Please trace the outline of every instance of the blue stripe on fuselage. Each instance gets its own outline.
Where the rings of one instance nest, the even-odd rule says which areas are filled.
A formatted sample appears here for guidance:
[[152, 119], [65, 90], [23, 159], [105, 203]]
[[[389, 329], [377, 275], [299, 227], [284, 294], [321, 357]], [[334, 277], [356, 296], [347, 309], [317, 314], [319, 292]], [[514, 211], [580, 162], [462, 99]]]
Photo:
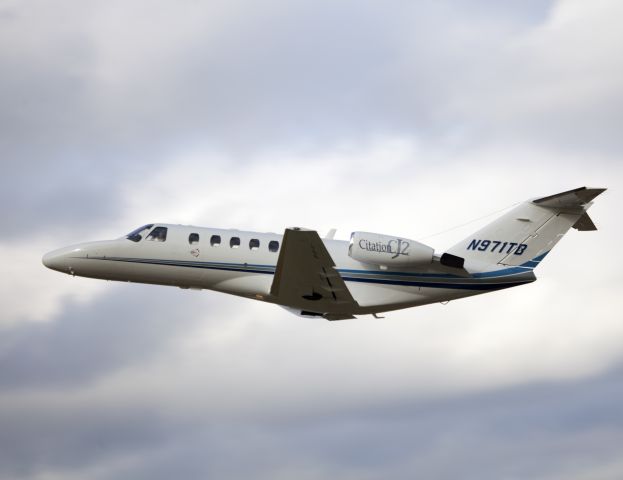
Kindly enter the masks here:
[[[496, 290], [532, 282], [535, 279], [522, 279], [514, 278], [507, 282], [469, 282], [473, 280], [483, 278], [497, 278], [512, 277], [518, 274], [530, 272], [531, 268], [521, 267], [513, 267], [492, 272], [484, 272], [476, 273], [469, 277], [463, 277], [452, 274], [435, 274], [411, 272], [392, 272], [372, 270], [337, 269], [344, 281], [390, 285], [471, 290]], [[275, 274], [275, 265], [249, 264], [174, 260], [115, 257], [90, 257], [88, 259], [130, 263], [183, 267], [190, 268], [263, 274]], [[445, 279], [445, 282], [430, 281], [432, 279]], [[418, 280], [426, 277], [429, 281], [422, 280]], [[378, 278], [380, 277], [394, 277], [392, 278]], [[400, 278], [396, 277], [407, 277], [410, 279]]]

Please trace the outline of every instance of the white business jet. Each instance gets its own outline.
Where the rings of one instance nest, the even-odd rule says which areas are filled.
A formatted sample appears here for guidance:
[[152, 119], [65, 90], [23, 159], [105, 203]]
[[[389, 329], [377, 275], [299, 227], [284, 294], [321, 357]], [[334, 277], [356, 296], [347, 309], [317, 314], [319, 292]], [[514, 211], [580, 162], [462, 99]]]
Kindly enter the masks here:
[[358, 315], [372, 314], [452, 300], [530, 283], [536, 280], [534, 269], [571, 227], [581, 231], [597, 230], [586, 211], [604, 188], [581, 188], [524, 202], [443, 253], [438, 255], [432, 247], [403, 237], [365, 232], [353, 232], [349, 241], [333, 240], [333, 231], [323, 240], [314, 229], [286, 228], [284, 235], [156, 223], [146, 225], [117, 240], [83, 243], [53, 251], [43, 256], [43, 264], [49, 268], [72, 275], [110, 280], [176, 286], [186, 289], [208, 289], [280, 305], [299, 315], [336, 320], [351, 319]]

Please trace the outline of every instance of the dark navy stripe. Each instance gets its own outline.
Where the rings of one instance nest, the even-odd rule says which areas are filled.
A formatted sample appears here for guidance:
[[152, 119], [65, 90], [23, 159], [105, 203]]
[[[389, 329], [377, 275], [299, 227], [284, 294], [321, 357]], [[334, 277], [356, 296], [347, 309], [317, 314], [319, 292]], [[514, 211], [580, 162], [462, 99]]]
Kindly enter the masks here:
[[[240, 264], [216, 262], [207, 262], [164, 260], [132, 258], [110, 257], [89, 257], [90, 259], [120, 262], [183, 267], [188, 268], [199, 268], [203, 269], [249, 273], [268, 274], [274, 275], [274, 267], [268, 265], [260, 269], [256, 268], [262, 266], [256, 265], [245, 267]], [[404, 286], [413, 286], [433, 288], [459, 289], [468, 290], [495, 290], [507, 288], [532, 282], [532, 279], [512, 282], [488, 283], [457, 283], [396, 280], [373, 278], [343, 276], [343, 281], [348, 281], [364, 283], [380, 284]], [[379, 276], [384, 275], [388, 272], [375, 272], [369, 271], [368, 275], [373, 274]], [[351, 271], [354, 273], [367, 271]]]
[[[104, 258], [100, 257], [89, 257], [98, 260], [105, 260], [118, 262], [133, 263], [148, 264], [155, 265], [174, 266], [190, 268], [197, 268], [213, 270], [217, 270], [232, 271], [254, 273], [274, 274], [274, 270], [260, 270], [253, 268], [247, 268], [243, 267], [239, 264], [228, 264], [212, 265], [206, 262], [177, 261], [171, 260], [136, 259], [131, 259], [112, 257], [108, 257]], [[232, 265], [231, 267], [227, 265]]]
[[[472, 278], [487, 278], [502, 277], [514, 275], [529, 272], [533, 270], [527, 267], [519, 266], [505, 269], [500, 271], [484, 272], [479, 272], [472, 274]], [[501, 272], [505, 272], [502, 275]]]
[[[183, 266], [199, 268], [257, 273], [274, 273], [275, 265], [251, 264], [245, 264], [222, 262], [209, 262], [174, 260], [147, 259], [137, 258], [115, 257], [89, 257], [94, 259], [162, 265]], [[453, 274], [420, 273], [416, 272], [384, 271], [374, 270], [339, 269], [335, 269], [340, 273], [363, 275], [408, 277], [436, 278], [452, 280], [456, 279], [459, 280], [467, 277]], [[470, 278], [487, 278], [504, 277], [529, 272], [538, 265], [538, 263], [550, 252], [548, 251], [518, 266], [487, 272], [479, 272], [472, 274]]]
[[452, 274], [425, 273], [411, 272], [394, 271], [374, 270], [343, 269], [336, 269], [339, 273], [354, 274], [386, 275], [389, 276], [412, 276], [434, 278], [455, 278], [460, 279], [465, 277], [463, 276]]

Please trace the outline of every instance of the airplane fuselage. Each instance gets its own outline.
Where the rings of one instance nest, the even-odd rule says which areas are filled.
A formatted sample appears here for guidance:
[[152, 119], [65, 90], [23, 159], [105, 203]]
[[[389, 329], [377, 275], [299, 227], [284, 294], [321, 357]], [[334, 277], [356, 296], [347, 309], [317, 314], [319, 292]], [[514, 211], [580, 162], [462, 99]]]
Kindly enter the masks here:
[[[138, 241], [125, 237], [115, 240], [84, 243], [50, 252], [42, 260], [47, 267], [73, 275], [109, 280], [175, 286], [182, 288], [211, 290], [278, 304], [296, 310], [309, 311], [309, 302], [305, 300], [282, 303], [270, 293], [283, 239], [281, 234], [163, 224], [150, 227], [147, 232], [160, 228], [166, 230], [166, 238], [161, 240], [143, 235]], [[323, 239], [323, 243], [335, 264], [335, 268], [346, 284], [358, 306], [351, 314], [370, 314], [455, 299], [528, 283], [536, 279], [531, 268], [512, 268], [483, 266], [475, 262], [467, 262], [464, 269], [451, 268], [434, 261], [417, 269], [409, 268], [391, 268], [362, 263], [349, 257], [349, 241]]]

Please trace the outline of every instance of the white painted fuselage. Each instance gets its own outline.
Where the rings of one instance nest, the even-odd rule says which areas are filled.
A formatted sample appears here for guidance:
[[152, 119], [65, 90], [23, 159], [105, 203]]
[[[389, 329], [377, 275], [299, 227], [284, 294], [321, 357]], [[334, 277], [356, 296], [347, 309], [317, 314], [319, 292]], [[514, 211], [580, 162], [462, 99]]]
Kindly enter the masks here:
[[[114, 240], [83, 243], [54, 251], [45, 255], [43, 261], [47, 267], [73, 275], [109, 280], [175, 286], [182, 288], [211, 290], [279, 304], [270, 294], [279, 252], [268, 249], [269, 242], [278, 242], [281, 248], [283, 235], [277, 234], [176, 225], [157, 224], [152, 228], [161, 227], [168, 229], [165, 242], [151, 241], [145, 238], [135, 243], [125, 237]], [[344, 280], [360, 308], [351, 314], [370, 314], [455, 299], [530, 282], [536, 279], [531, 269], [510, 272], [504, 268], [498, 268], [499, 274], [484, 278], [478, 278], [483, 269], [477, 263], [461, 271], [434, 262], [416, 271], [412, 269], [386, 269], [354, 260], [348, 255], [349, 241], [323, 239], [323, 243], [336, 264], [336, 269]], [[188, 240], [193, 233], [200, 239], [192, 245]], [[215, 235], [221, 238], [219, 244], [210, 244]], [[294, 309], [304, 309], [300, 304], [285, 305]], [[239, 239], [239, 245], [231, 246], [232, 239]], [[249, 247], [253, 240], [259, 243], [258, 247]]]

